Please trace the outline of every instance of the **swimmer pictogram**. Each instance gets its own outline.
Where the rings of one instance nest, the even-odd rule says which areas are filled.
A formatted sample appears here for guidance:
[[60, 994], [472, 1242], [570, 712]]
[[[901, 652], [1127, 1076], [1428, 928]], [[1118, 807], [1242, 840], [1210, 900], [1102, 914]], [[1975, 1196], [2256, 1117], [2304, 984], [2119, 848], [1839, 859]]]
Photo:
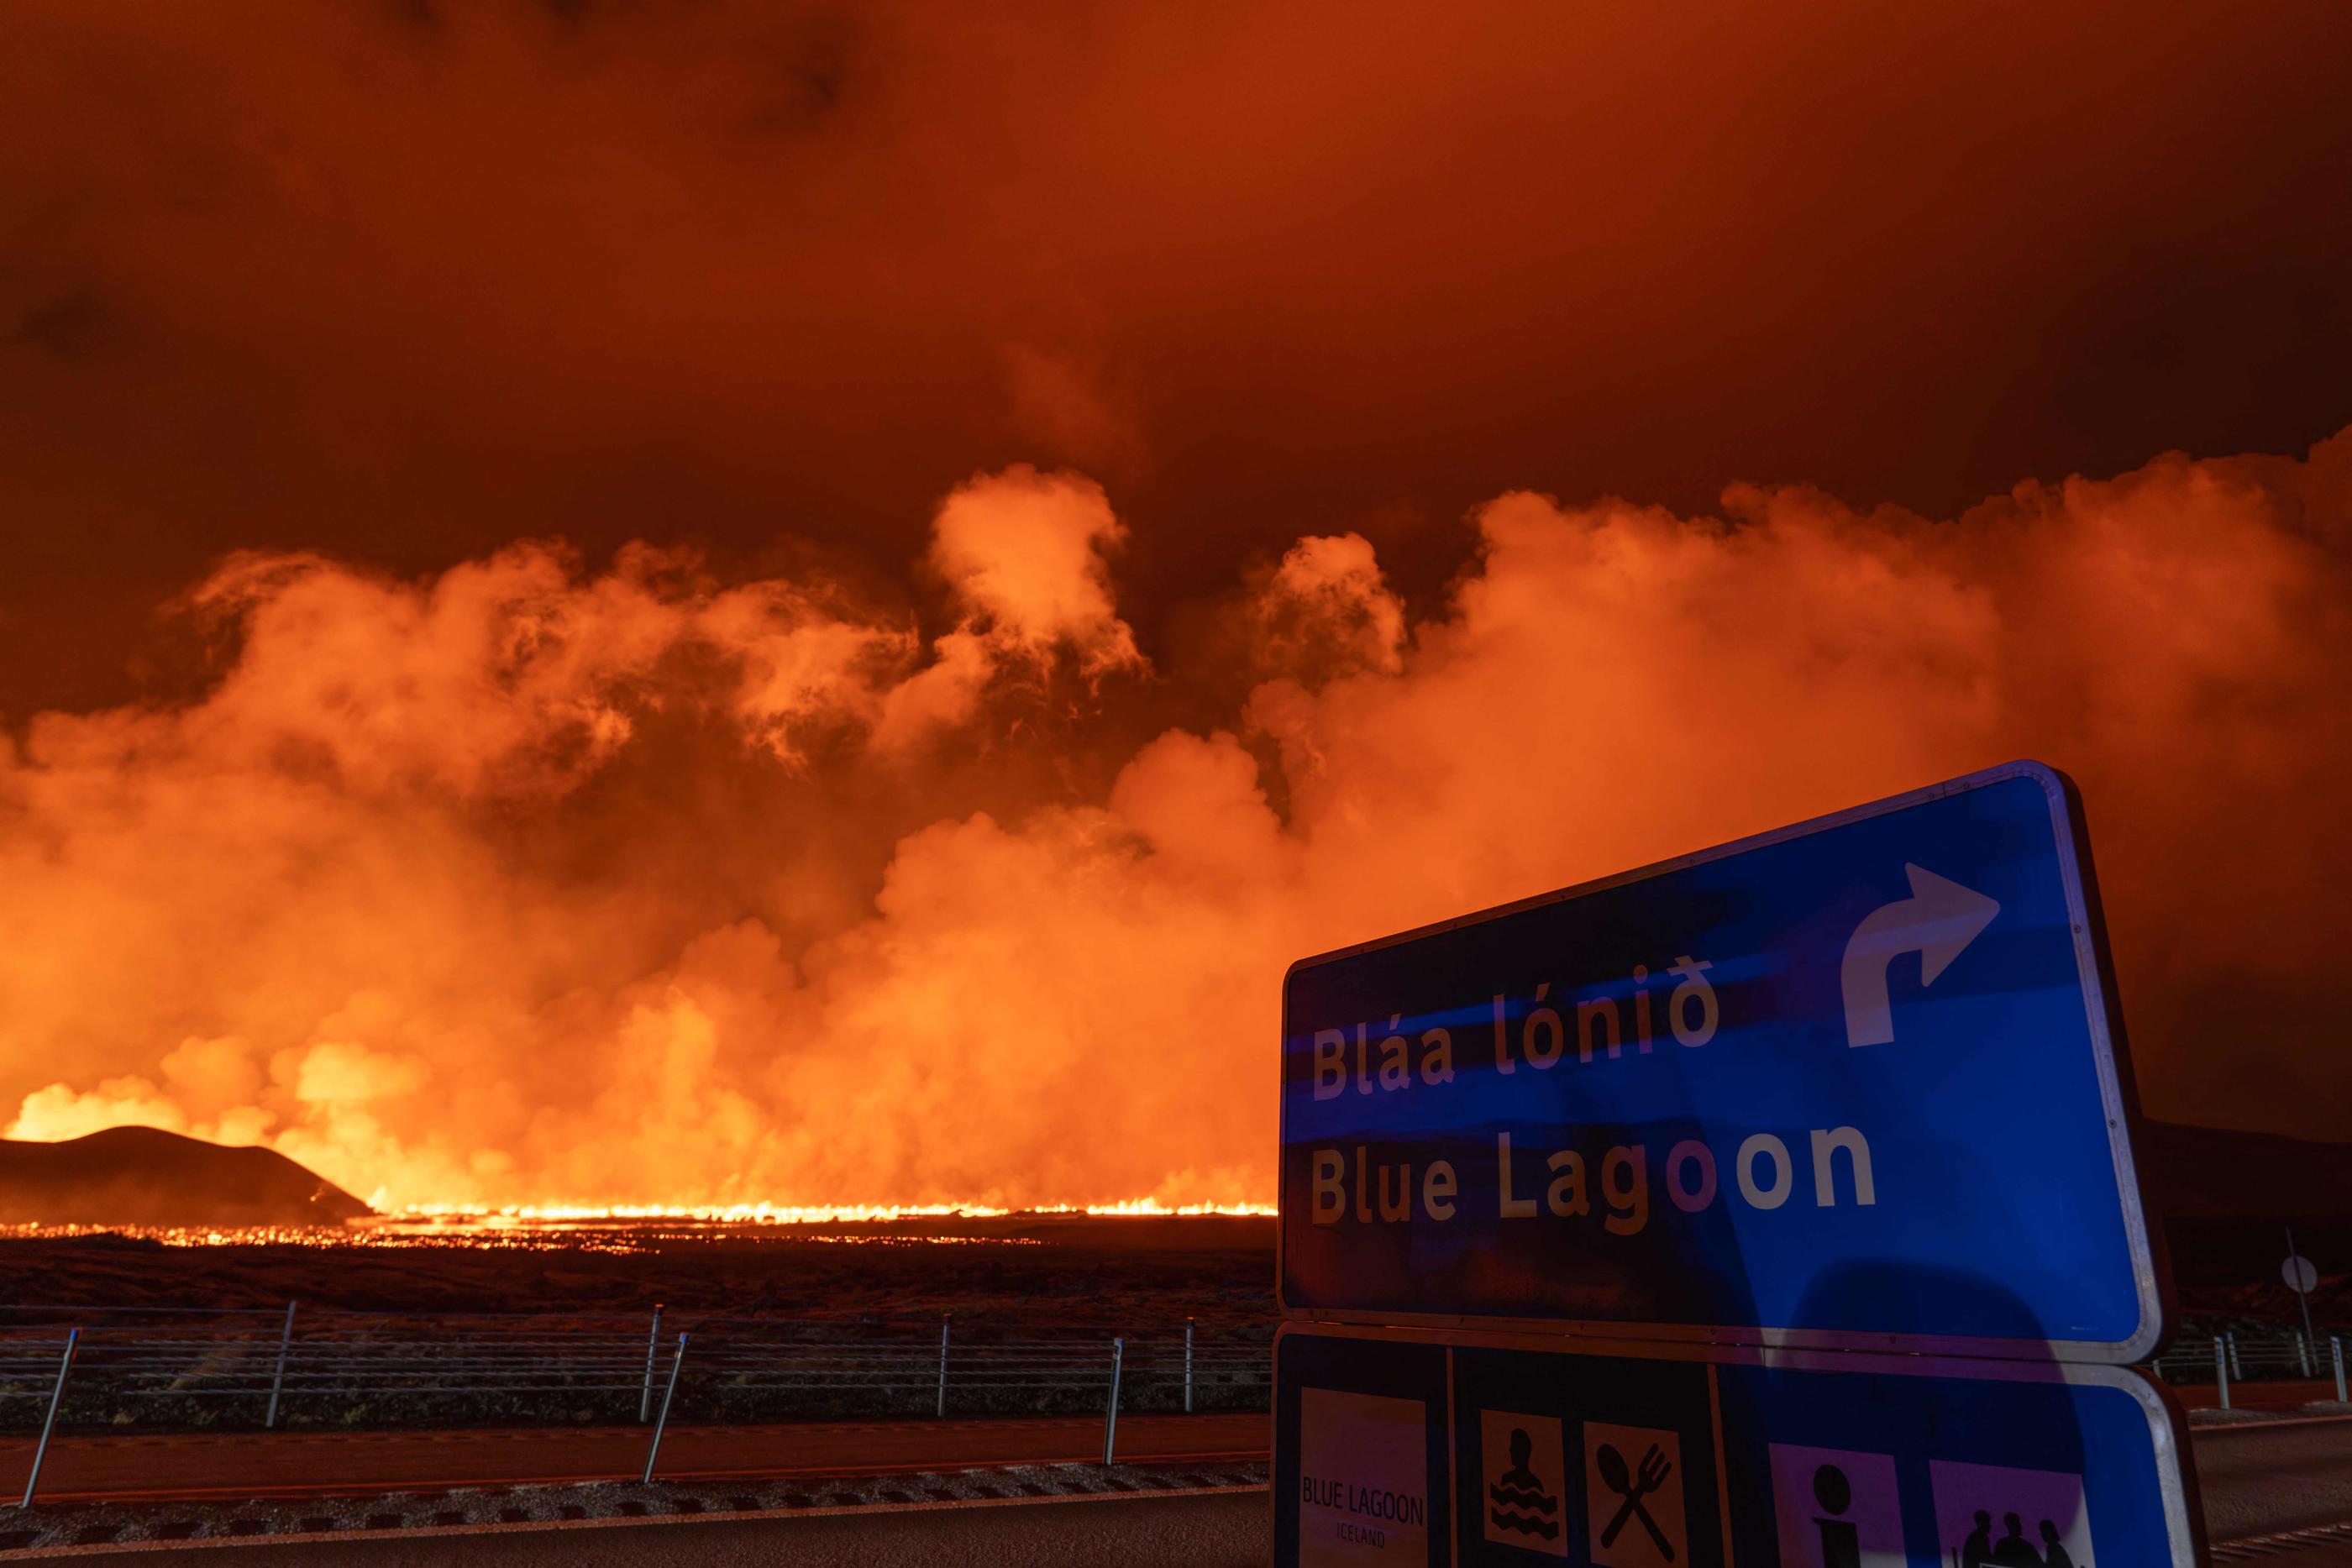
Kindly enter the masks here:
[[1528, 1465], [1532, 1444], [1525, 1429], [1513, 1430], [1510, 1441], [1510, 1466], [1488, 1489], [1491, 1522], [1504, 1530], [1554, 1541], [1559, 1532], [1557, 1495], [1545, 1488]]
[[1564, 1443], [1559, 1419], [1489, 1410], [1482, 1412], [1482, 1449], [1485, 1489], [1484, 1536], [1487, 1541], [1548, 1555], [1567, 1557], [1569, 1542], [1564, 1519]]

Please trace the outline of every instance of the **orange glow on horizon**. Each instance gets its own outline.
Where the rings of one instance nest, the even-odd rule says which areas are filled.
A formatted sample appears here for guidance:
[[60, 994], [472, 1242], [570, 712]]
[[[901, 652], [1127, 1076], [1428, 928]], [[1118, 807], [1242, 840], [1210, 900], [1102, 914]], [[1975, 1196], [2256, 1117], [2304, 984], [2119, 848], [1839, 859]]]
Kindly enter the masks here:
[[945, 1230], [838, 1234], [798, 1234], [836, 1227], [869, 1228], [908, 1221], [1083, 1217], [1118, 1218], [1268, 1218], [1276, 1211], [1265, 1205], [1165, 1207], [1149, 1198], [1121, 1203], [1015, 1210], [975, 1206], [846, 1205], [843, 1206], [513, 1206], [491, 1210], [440, 1206], [391, 1212], [335, 1226], [168, 1226], [23, 1222], [0, 1224], [0, 1239], [64, 1239], [107, 1235], [129, 1236], [178, 1248], [247, 1246], [402, 1247], [541, 1250], [566, 1249], [630, 1253], [677, 1239], [740, 1240], [749, 1239], [904, 1245], [1041, 1245], [1039, 1238], [1005, 1235], [965, 1235]]

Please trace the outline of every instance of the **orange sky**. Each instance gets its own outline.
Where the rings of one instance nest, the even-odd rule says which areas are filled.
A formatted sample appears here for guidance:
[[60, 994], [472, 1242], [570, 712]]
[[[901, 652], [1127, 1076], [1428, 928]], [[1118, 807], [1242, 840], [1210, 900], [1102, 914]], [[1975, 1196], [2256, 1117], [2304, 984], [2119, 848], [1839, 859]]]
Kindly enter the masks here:
[[2085, 784], [2149, 1108], [2188, 1118], [2340, 1135], [2352, 1095], [2326, 1012], [2341, 914], [2352, 536], [2352, 26], [2340, 7], [1974, 9], [1814, 6], [1739, 20], [1554, 7], [1242, 9], [248, 5], [173, 12], [84, 1], [18, 7], [1, 61], [0, 486], [0, 1130], [48, 1136], [131, 1116], [279, 1146], [391, 1201], [1268, 1197], [1275, 982], [1288, 957], [2032, 752]]

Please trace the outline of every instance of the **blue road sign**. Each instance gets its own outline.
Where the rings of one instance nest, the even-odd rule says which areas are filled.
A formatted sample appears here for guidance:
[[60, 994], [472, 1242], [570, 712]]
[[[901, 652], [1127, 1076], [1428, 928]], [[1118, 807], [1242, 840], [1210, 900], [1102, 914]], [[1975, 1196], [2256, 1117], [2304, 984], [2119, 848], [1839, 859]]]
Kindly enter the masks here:
[[2129, 1152], [2130, 1098], [2079, 800], [2063, 774], [2024, 761], [1663, 864], [1295, 965], [1286, 977], [1281, 1113], [1281, 1303], [1291, 1315], [1396, 1322], [1487, 1322], [1787, 1344], [2138, 1361], [2161, 1341], [2166, 1302]]
[[1463, 1331], [1438, 1341], [1402, 1331], [1285, 1324], [1276, 1348], [1276, 1562], [1285, 1568], [1536, 1568], [1563, 1562], [1605, 1568], [2119, 1568], [2200, 1562], [2202, 1526], [2178, 1412], [2140, 1373], [2113, 1366], [1739, 1347], [1591, 1343]]

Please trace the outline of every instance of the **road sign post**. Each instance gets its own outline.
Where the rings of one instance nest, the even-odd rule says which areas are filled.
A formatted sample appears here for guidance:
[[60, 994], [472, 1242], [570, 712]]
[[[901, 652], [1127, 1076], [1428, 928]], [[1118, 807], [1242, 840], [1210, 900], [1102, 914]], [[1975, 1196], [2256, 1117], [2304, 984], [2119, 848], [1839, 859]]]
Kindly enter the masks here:
[[2289, 1226], [2285, 1230], [2287, 1255], [2282, 1265], [2282, 1278], [2294, 1292], [2301, 1309], [2304, 1324], [2303, 1344], [2305, 1363], [2305, 1375], [2310, 1375], [2308, 1363], [2312, 1346], [2315, 1342], [2309, 1301], [2310, 1293], [2317, 1284], [2317, 1270], [2309, 1260], [2300, 1255], [2295, 1247], [2292, 1230]]
[[2063, 775], [2028, 761], [1460, 920], [1299, 962], [1286, 976], [1281, 1112], [1280, 1301], [1287, 1315], [1327, 1321], [1468, 1323], [1819, 1347], [2136, 1362], [2158, 1348], [2168, 1312], [2127, 1139], [2133, 1107], [2080, 802]]

